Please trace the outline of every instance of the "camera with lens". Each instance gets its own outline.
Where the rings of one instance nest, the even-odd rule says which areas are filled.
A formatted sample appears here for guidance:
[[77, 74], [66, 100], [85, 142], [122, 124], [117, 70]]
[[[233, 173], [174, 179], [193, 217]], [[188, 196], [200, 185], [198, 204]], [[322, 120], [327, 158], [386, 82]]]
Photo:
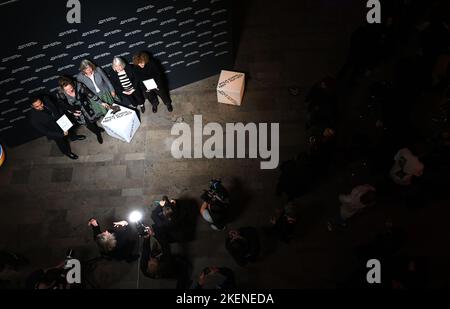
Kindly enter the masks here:
[[150, 231], [150, 229], [144, 225], [141, 221], [137, 221], [139, 222], [136, 222], [136, 228], [139, 236], [141, 237], [145, 237], [149, 235]]
[[210, 187], [207, 191], [206, 189], [200, 198], [205, 202], [209, 204], [215, 204], [215, 205], [219, 204], [223, 206], [228, 206], [229, 202], [229, 196], [228, 192], [223, 185], [222, 186], [221, 180], [213, 179], [210, 183]]

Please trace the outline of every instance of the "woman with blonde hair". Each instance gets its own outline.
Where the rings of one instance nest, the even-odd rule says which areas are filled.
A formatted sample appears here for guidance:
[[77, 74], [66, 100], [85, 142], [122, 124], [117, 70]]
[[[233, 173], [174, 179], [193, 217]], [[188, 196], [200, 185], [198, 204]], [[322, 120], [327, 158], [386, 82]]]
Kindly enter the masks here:
[[145, 101], [140, 84], [137, 79], [134, 72], [132, 66], [127, 64], [123, 59], [119, 57], [114, 57], [112, 65], [113, 71], [110, 76], [110, 80], [114, 87], [117, 90], [117, 94], [122, 102], [122, 104], [128, 107], [135, 108], [140, 107], [142, 113], [144, 113], [145, 109], [144, 105]]

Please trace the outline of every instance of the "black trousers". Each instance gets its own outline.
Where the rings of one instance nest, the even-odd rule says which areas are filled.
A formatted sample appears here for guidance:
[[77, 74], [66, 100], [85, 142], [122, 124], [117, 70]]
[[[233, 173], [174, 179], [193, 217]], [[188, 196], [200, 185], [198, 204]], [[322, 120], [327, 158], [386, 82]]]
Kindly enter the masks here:
[[144, 104], [145, 100], [144, 96], [142, 94], [139, 90], [136, 90], [133, 94], [129, 95], [122, 95], [121, 98], [121, 104], [127, 107], [134, 108]]
[[148, 92], [144, 92], [145, 97], [148, 99], [152, 106], [158, 106], [159, 102], [158, 97], [160, 97], [166, 106], [170, 106], [172, 103], [169, 92], [167, 89], [153, 89]]
[[69, 141], [68, 142], [67, 137], [63, 137], [63, 138], [54, 139], [58, 147], [63, 154], [66, 155], [70, 154], [72, 152], [71, 149]]
[[101, 132], [100, 126], [99, 128], [97, 124], [98, 123], [93, 122], [95, 123], [86, 123], [86, 126], [88, 130], [89, 130], [97, 136], [101, 135], [102, 130]]

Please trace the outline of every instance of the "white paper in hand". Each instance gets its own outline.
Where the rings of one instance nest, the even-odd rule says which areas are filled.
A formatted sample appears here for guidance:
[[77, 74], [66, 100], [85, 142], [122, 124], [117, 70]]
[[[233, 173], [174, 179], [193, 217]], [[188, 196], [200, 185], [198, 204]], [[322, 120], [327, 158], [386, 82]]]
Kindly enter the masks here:
[[73, 126], [73, 125], [66, 115], [63, 115], [58, 121], [57, 119], [57, 123], [64, 132], [68, 132]]
[[158, 87], [154, 79], [151, 79], [143, 81], [144, 84], [147, 89], [147, 90], [151, 90], [159, 88]]

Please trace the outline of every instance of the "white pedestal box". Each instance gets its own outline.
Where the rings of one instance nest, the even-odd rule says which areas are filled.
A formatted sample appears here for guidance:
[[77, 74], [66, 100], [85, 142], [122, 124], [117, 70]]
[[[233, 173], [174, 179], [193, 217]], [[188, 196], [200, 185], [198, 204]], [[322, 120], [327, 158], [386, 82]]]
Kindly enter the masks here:
[[136, 112], [126, 107], [120, 106], [120, 111], [115, 114], [110, 110], [106, 115], [101, 123], [105, 130], [107, 134], [114, 138], [118, 139], [125, 142], [130, 143], [140, 126], [140, 122], [136, 114]]
[[221, 103], [239, 106], [241, 106], [245, 88], [245, 74], [243, 73], [222, 70], [217, 88], [217, 92], [218, 102]]

